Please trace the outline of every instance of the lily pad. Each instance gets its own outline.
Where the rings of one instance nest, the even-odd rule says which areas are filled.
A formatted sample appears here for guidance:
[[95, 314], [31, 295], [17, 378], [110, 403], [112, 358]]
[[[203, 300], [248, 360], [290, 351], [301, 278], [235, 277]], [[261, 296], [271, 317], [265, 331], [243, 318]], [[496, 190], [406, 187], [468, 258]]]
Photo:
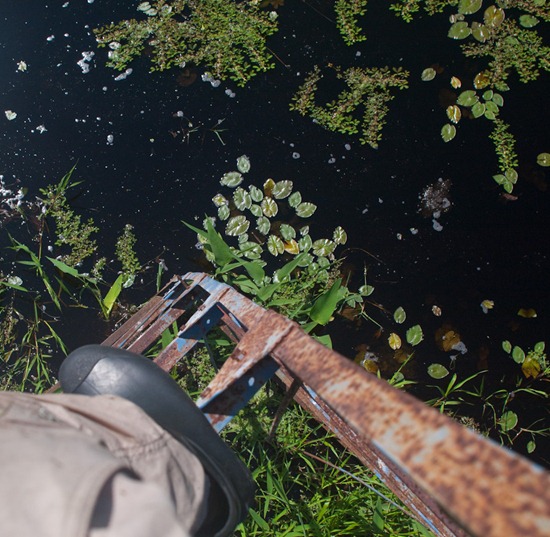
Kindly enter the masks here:
[[504, 351], [508, 354], [511, 354], [512, 350], [512, 346], [510, 342], [511, 341], [506, 340], [502, 342], [502, 347]]
[[262, 211], [265, 216], [270, 218], [275, 216], [278, 212], [278, 206], [276, 202], [271, 198], [267, 197], [262, 200], [261, 205]]
[[242, 233], [246, 233], [250, 225], [250, 223], [245, 216], [240, 215], [231, 218], [228, 222], [225, 231], [226, 235], [231, 236], [238, 236], [242, 234]]
[[313, 262], [314, 259], [312, 255], [308, 253], [302, 253], [298, 261], [298, 266], [302, 267], [306, 267], [310, 266]]
[[486, 101], [490, 100], [493, 98], [494, 94], [493, 90], [488, 90], [483, 93], [482, 98]]
[[263, 214], [262, 210], [260, 206], [256, 204], [252, 204], [249, 209], [253, 216], [258, 217], [262, 216]]
[[269, 219], [264, 216], [262, 216], [257, 219], [256, 226], [256, 228], [261, 234], [266, 235], [269, 233], [271, 225]]
[[245, 155], [241, 155], [237, 160], [237, 169], [242, 173], [247, 173], [250, 169], [250, 162], [249, 158]]
[[374, 287], [371, 285], [367, 285], [369, 284], [361, 286], [358, 290], [359, 294], [364, 297], [370, 296], [374, 291]]
[[449, 30], [448, 37], [461, 40], [466, 38], [471, 34], [471, 29], [466, 21], [460, 21], [453, 24]]
[[469, 107], [473, 106], [475, 103], [479, 101], [479, 98], [474, 90], [466, 90], [459, 95], [457, 99], [457, 104], [462, 106]]
[[298, 243], [301, 251], [305, 252], [306, 251], [310, 250], [312, 247], [313, 242], [310, 236], [308, 234], [300, 239], [299, 239]]
[[449, 372], [447, 368], [441, 364], [437, 363], [433, 363], [428, 367], [427, 371], [430, 376], [431, 377], [435, 379], [441, 379], [445, 377], [449, 374]]
[[328, 239], [320, 239], [313, 242], [312, 246], [313, 250], [313, 254], [317, 256], [326, 256], [331, 254], [336, 248], [336, 244], [332, 241]]
[[218, 218], [223, 221], [227, 220], [228, 219], [230, 215], [230, 211], [228, 206], [227, 205], [223, 205], [218, 208]]
[[423, 339], [423, 333], [422, 329], [420, 325], [415, 325], [408, 329], [406, 333], [406, 338], [408, 343], [414, 346], [418, 345]]
[[295, 229], [291, 226], [287, 224], [282, 224], [280, 227], [280, 233], [283, 238], [285, 241], [289, 241], [295, 238], [296, 237], [296, 233]]
[[347, 241], [347, 234], [343, 228], [339, 226], [334, 230], [333, 237], [333, 239], [336, 244], [344, 245]]
[[494, 113], [495, 115], [498, 114], [499, 110], [497, 105], [492, 101], [487, 101], [486, 104], [486, 110], [488, 110]]
[[393, 317], [396, 323], [401, 324], [406, 320], [406, 313], [404, 309], [400, 305], [395, 311], [393, 315]]
[[213, 202], [216, 207], [222, 207], [220, 206], [228, 205], [228, 201], [222, 194], [218, 193], [212, 199]]
[[444, 142], [448, 142], [452, 140], [456, 135], [456, 127], [450, 124], [446, 124], [442, 127], [441, 132], [441, 136]]
[[488, 26], [495, 28], [501, 25], [505, 18], [505, 13], [503, 9], [495, 6], [496, 5], [491, 5], [485, 10], [484, 15], [484, 23]]
[[544, 167], [549, 167], [550, 165], [550, 153], [540, 153], [537, 157], [537, 164]]
[[481, 71], [474, 77], [474, 81], [473, 81], [475, 89], [482, 89], [490, 85], [491, 80], [490, 75], [491, 74], [486, 71]]
[[227, 186], [233, 188], [237, 186], [242, 183], [243, 177], [241, 173], [237, 172], [229, 172], [224, 174], [220, 181], [221, 185]]
[[484, 115], [486, 108], [485, 104], [481, 102], [477, 102], [476, 104], [472, 106], [471, 111], [474, 118], [478, 118]]
[[484, 115], [485, 118], [489, 120], [493, 121], [496, 119], [496, 115], [492, 110], [486, 109]]
[[288, 180], [283, 180], [276, 183], [272, 189], [272, 196], [277, 199], [283, 199], [289, 196], [292, 191], [293, 186], [293, 182]]
[[240, 244], [240, 249], [245, 257], [252, 260], [261, 258], [262, 248], [257, 242], [247, 241]]
[[483, 0], [460, 0], [458, 6], [458, 11], [460, 14], [469, 15], [477, 12], [482, 6]]
[[296, 215], [302, 218], [308, 218], [312, 216], [317, 208], [317, 206], [312, 203], [308, 202], [301, 202], [296, 208]]
[[267, 246], [269, 251], [273, 256], [277, 256], [284, 252], [284, 243], [279, 237], [274, 235], [269, 235], [267, 242]]
[[393, 349], [393, 350], [397, 350], [400, 349], [401, 345], [402, 344], [401, 339], [398, 334], [392, 332], [388, 338], [389, 347]]
[[252, 200], [257, 203], [261, 202], [264, 196], [263, 191], [255, 186], [250, 184], [249, 189], [249, 190]]
[[519, 24], [525, 28], [531, 28], [535, 26], [539, 23], [539, 19], [533, 16], [528, 14], [524, 14], [519, 17]]
[[456, 124], [460, 121], [461, 117], [461, 112], [460, 108], [456, 105], [452, 105], [448, 107], [447, 106], [446, 112], [448, 117], [451, 122]]
[[502, 107], [504, 104], [504, 100], [501, 94], [495, 92], [492, 98], [492, 102], [496, 104], [498, 107]]
[[525, 358], [525, 353], [522, 348], [518, 346], [514, 346], [512, 350], [512, 357], [516, 363], [520, 364], [524, 362]]
[[263, 186], [264, 192], [266, 196], [270, 196], [272, 195], [272, 191], [275, 186], [275, 181], [270, 178], [265, 181]]
[[302, 198], [301, 193], [297, 191], [298, 192], [295, 192], [289, 197], [288, 202], [289, 206], [293, 208], [297, 208], [300, 204], [302, 202]]
[[284, 251], [293, 255], [297, 255], [300, 251], [299, 245], [295, 239], [290, 239], [292, 240], [285, 241], [284, 244]]
[[490, 36], [490, 30], [483, 24], [476, 22], [472, 22], [472, 36], [478, 41], [483, 43], [487, 41]]
[[434, 79], [436, 75], [436, 70], [430, 67], [423, 70], [421, 76], [421, 80], [424, 81], [430, 81]]
[[233, 197], [233, 201], [235, 206], [238, 210], [243, 211], [251, 207], [252, 203], [252, 199], [248, 191], [244, 190], [244, 189], [240, 187], [235, 190]]

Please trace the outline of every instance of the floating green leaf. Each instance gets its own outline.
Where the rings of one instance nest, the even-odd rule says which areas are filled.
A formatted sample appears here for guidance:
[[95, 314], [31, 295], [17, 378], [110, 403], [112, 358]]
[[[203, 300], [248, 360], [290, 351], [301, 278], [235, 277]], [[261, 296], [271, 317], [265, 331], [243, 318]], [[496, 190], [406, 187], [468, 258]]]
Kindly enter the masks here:
[[423, 70], [421, 77], [422, 81], [430, 81], [434, 79], [436, 75], [436, 70], [430, 67]]
[[330, 266], [330, 261], [325, 257], [318, 257], [317, 259], [317, 263], [321, 269], [328, 269]]
[[261, 202], [264, 196], [264, 194], [262, 190], [253, 185], [250, 185], [249, 188], [250, 194], [253, 201], [257, 203]]
[[469, 27], [467, 22], [463, 21], [459, 21], [454, 23], [449, 30], [448, 37], [455, 39], [464, 39], [470, 35], [471, 31], [470, 27]]
[[271, 225], [269, 219], [264, 216], [262, 216], [257, 219], [256, 226], [256, 228], [261, 234], [266, 235], [269, 233]]
[[249, 209], [253, 216], [258, 217], [262, 216], [263, 214], [262, 210], [260, 206], [256, 204], [252, 204]]
[[228, 205], [228, 201], [222, 194], [218, 193], [212, 199], [213, 202], [216, 207], [222, 207], [220, 206]]
[[477, 22], [473, 22], [471, 27], [472, 29], [472, 36], [478, 41], [483, 43], [486, 42], [490, 35], [490, 30], [484, 25]]
[[461, 118], [461, 112], [460, 108], [456, 105], [452, 105], [448, 107], [447, 106], [446, 112], [448, 117], [451, 122], [455, 123], [455, 124], [459, 122]]
[[534, 347], [534, 351], [539, 354], [541, 354], [544, 352], [545, 348], [545, 342], [543, 341], [539, 341], [541, 342], [537, 342]]
[[221, 185], [227, 186], [233, 188], [239, 185], [243, 181], [243, 177], [241, 173], [237, 172], [228, 172], [223, 175], [220, 181]]
[[536, 444], [534, 440], [530, 440], [527, 444], [526, 449], [529, 454], [534, 452], [536, 448]]
[[471, 111], [474, 118], [478, 118], [484, 115], [486, 108], [485, 104], [481, 102], [477, 102], [472, 106]]
[[374, 291], [374, 287], [371, 285], [362, 285], [358, 290], [359, 294], [364, 297], [370, 296]]
[[549, 167], [550, 165], [550, 153], [540, 153], [537, 157], [537, 164], [544, 167]]
[[230, 214], [230, 210], [228, 206], [227, 205], [223, 205], [218, 208], [218, 218], [223, 221], [227, 220], [229, 218]]
[[240, 244], [240, 249], [245, 257], [249, 259], [259, 259], [263, 251], [261, 247], [257, 242], [247, 241]]
[[466, 90], [459, 95], [457, 99], [457, 104], [462, 106], [469, 107], [473, 106], [475, 103], [479, 101], [479, 98], [474, 90]]
[[250, 223], [245, 216], [240, 215], [231, 218], [227, 223], [225, 233], [229, 236], [237, 236], [247, 232], [250, 225]]
[[289, 197], [288, 202], [289, 206], [293, 208], [297, 208], [300, 204], [302, 202], [302, 198], [301, 193], [297, 191], [298, 192], [295, 192]]
[[484, 21], [486, 25], [495, 28], [499, 26], [503, 22], [505, 18], [505, 14], [504, 10], [494, 5], [491, 5], [485, 10], [484, 15]]
[[280, 229], [281, 236], [287, 241], [289, 241], [295, 238], [296, 237], [296, 233], [295, 229], [291, 226], [287, 224], [281, 224]]
[[317, 206], [312, 203], [308, 202], [301, 202], [296, 208], [296, 215], [302, 218], [308, 218], [312, 216], [317, 208]]
[[458, 6], [458, 13], [465, 15], [469, 15], [477, 12], [481, 8], [483, 0], [460, 0]]
[[308, 253], [302, 253], [300, 257], [300, 259], [298, 263], [298, 266], [302, 267], [306, 267], [310, 266], [313, 262], [314, 259], [312, 255]]
[[272, 190], [272, 196], [277, 199], [283, 199], [289, 196], [292, 191], [293, 186], [293, 182], [289, 180], [285, 180], [281, 181], [278, 181], [274, 186]]
[[261, 205], [262, 211], [265, 216], [270, 218], [275, 216], [278, 212], [278, 206], [276, 202], [271, 198], [267, 197], [262, 200]]
[[393, 315], [394, 319], [396, 323], [401, 324], [406, 320], [406, 313], [403, 307], [398, 307], [395, 311]]
[[518, 418], [516, 413], [510, 410], [504, 412], [498, 422], [500, 427], [503, 432], [507, 432], [511, 430], [516, 426], [518, 422]]
[[347, 241], [347, 234], [344, 229], [340, 226], [338, 226], [334, 231], [333, 235], [333, 239], [336, 244], [344, 245]]
[[519, 24], [525, 28], [531, 28], [535, 26], [539, 23], [539, 20], [535, 17], [531, 15], [527, 14], [525, 14], [519, 17]]
[[502, 342], [502, 347], [504, 351], [508, 354], [510, 354], [512, 351], [512, 346], [510, 342], [511, 341], [506, 340]]
[[269, 235], [267, 242], [267, 246], [269, 251], [273, 256], [277, 256], [284, 252], [284, 246], [283, 242], [279, 237], [274, 235]]
[[498, 114], [499, 110], [497, 105], [492, 101], [488, 101], [484, 104], [486, 104], [486, 110], [488, 110], [494, 113], [494, 114]]
[[317, 256], [326, 256], [331, 254], [336, 248], [336, 244], [332, 241], [328, 239], [320, 239], [313, 242], [312, 246], [313, 250], [313, 254]]
[[422, 329], [420, 325], [415, 325], [408, 329], [406, 333], [406, 338], [408, 343], [414, 346], [418, 345], [423, 339], [423, 333]]
[[245, 155], [241, 155], [237, 160], [237, 167], [240, 173], [247, 173], [250, 169], [250, 162], [249, 158]]
[[493, 90], [488, 90], [483, 93], [482, 97], [485, 101], [490, 100], [493, 98], [494, 94]]
[[518, 178], [518, 174], [516, 170], [512, 169], [508, 169], [505, 173], [506, 178], [513, 184], [516, 184]]
[[525, 354], [522, 348], [518, 346], [514, 346], [512, 350], [512, 357], [516, 363], [521, 364], [525, 359]]
[[444, 142], [448, 142], [452, 140], [456, 135], [456, 127], [450, 124], [446, 124], [442, 127], [441, 132], [441, 136]]
[[504, 104], [504, 100], [501, 94], [495, 93], [492, 98], [492, 102], [495, 103], [498, 107], [502, 107]]
[[496, 114], [491, 110], [486, 109], [484, 115], [485, 118], [489, 120], [494, 121], [496, 118]]
[[433, 363], [428, 367], [427, 371], [430, 377], [434, 378], [435, 379], [441, 379], [445, 377], [449, 374], [449, 372], [447, 368], [441, 364], [437, 363]]
[[235, 205], [238, 210], [243, 211], [251, 207], [252, 203], [252, 199], [248, 191], [244, 190], [243, 188], [239, 187], [235, 191], [233, 195], [233, 201]]
[[295, 239], [291, 239], [284, 242], [284, 251], [293, 255], [296, 255], [300, 253], [299, 245]]
[[307, 251], [311, 249], [313, 243], [311, 237], [307, 235], [303, 237], [297, 242], [301, 251]]

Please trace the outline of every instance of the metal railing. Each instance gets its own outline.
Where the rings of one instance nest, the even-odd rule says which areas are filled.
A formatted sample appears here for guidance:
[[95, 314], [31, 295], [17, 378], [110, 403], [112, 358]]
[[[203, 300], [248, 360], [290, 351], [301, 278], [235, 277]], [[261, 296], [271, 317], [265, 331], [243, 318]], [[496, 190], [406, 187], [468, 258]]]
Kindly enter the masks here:
[[369, 468], [410, 508], [415, 517], [435, 534], [442, 536], [513, 537], [541, 537], [550, 535], [550, 474], [538, 466], [482, 437], [366, 371], [348, 359], [328, 349], [304, 333], [297, 324], [252, 302], [227, 285], [222, 284], [201, 273], [190, 273], [174, 278], [164, 289], [106, 340], [103, 344], [143, 353], [154, 345], [164, 331], [177, 325], [177, 337], [157, 355], [155, 362], [167, 372], [217, 325], [237, 343], [234, 350], [197, 402], [215, 429], [219, 432], [266, 381], [275, 374], [286, 386], [289, 395], [308, 410]]

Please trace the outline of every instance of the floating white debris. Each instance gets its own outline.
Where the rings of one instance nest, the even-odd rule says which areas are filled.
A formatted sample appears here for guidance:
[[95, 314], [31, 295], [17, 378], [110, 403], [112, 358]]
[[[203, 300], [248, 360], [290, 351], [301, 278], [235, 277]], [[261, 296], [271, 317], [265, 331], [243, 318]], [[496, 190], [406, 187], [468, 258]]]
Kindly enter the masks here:
[[126, 79], [131, 73], [132, 75], [133, 70], [132, 68], [128, 68], [122, 73], [114, 78], [115, 81], [120, 81]]
[[53, 41], [55, 38], [55, 34], [54, 36], [53, 34], [49, 36], [45, 39], [49, 42]]
[[25, 61], [22, 60], [17, 63], [17, 70], [23, 72], [27, 71], [27, 65]]
[[396, 237], [398, 240], [402, 240], [403, 237], [401, 233], [398, 233], [397, 232]]
[[114, 136], [111, 134], [110, 133], [107, 137], [107, 145], [113, 145], [114, 141]]
[[120, 48], [121, 46], [122, 45], [118, 42], [115, 41], [111, 42], [110, 41], [109, 45], [108, 45], [111, 50], [116, 50]]
[[10, 110], [6, 110], [5, 113], [6, 116], [9, 121], [13, 120], [17, 117], [17, 113], [14, 112]]
[[461, 341], [458, 342], [451, 346], [451, 348], [461, 353], [462, 354], [466, 354], [467, 352], [467, 348], [465, 344]]
[[412, 228], [411, 226], [410, 231], [412, 235], [416, 235], [418, 233], [418, 229], [413, 227]]
[[494, 305], [494, 301], [485, 299], [481, 302], [480, 306], [484, 314], [487, 314], [490, 309], [493, 309]]
[[434, 230], [439, 232], [443, 230], [443, 226], [435, 219], [433, 219], [432, 222], [433, 228]]
[[23, 282], [23, 281], [20, 277], [11, 275], [7, 277], [7, 282], [9, 285], [22, 286]]
[[218, 87], [221, 83], [221, 81], [214, 78], [211, 73], [207, 72], [206, 72], [201, 75], [201, 77], [202, 81], [211, 83], [212, 87]]
[[334, 164], [336, 162], [336, 158], [332, 157], [330, 159], [329, 157], [328, 163], [330, 164]]
[[300, 153], [296, 152], [293, 152], [292, 154], [292, 158], [295, 159], [299, 159], [300, 157]]
[[347, 142], [344, 146], [347, 151], [351, 150], [351, 145], [348, 143]]
[[230, 98], [234, 98], [236, 95], [232, 90], [228, 89], [226, 89], [225, 92], [225, 94], [229, 96]]
[[82, 57], [77, 63], [82, 70], [82, 73], [85, 74], [89, 72], [90, 68], [89, 63], [93, 58], [93, 56], [96, 54], [92, 51], [86, 51], [82, 52]]
[[181, 110], [176, 112], [176, 117], [178, 117], [183, 118], [184, 116], [183, 110], [182, 112]]
[[65, 2], [62, 6], [64, 8], [68, 7], [69, 6], [69, 2]]
[[34, 129], [37, 131], [41, 134], [42, 134], [47, 131], [46, 127], [43, 124], [38, 126]]

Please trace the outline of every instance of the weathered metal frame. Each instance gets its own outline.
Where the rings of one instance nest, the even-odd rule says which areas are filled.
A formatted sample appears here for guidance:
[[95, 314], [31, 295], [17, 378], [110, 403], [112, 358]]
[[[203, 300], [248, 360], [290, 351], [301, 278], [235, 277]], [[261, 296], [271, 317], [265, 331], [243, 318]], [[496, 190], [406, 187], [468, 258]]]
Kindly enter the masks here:
[[221, 326], [237, 343], [233, 352], [196, 403], [219, 432], [274, 373], [288, 387], [296, 389], [295, 400], [307, 409], [390, 488], [411, 510], [417, 519], [438, 535], [446, 537], [472, 535], [482, 537], [523, 536], [550, 536], [550, 474], [523, 458], [474, 433], [407, 394], [370, 374], [349, 360], [323, 346], [304, 333], [297, 324], [248, 300], [233, 289], [201, 273], [189, 273], [181, 277], [175, 277], [165, 288], [103, 343], [142, 353], [152, 346], [166, 328], [178, 323], [178, 335], [154, 360], [167, 372], [216, 325]]

